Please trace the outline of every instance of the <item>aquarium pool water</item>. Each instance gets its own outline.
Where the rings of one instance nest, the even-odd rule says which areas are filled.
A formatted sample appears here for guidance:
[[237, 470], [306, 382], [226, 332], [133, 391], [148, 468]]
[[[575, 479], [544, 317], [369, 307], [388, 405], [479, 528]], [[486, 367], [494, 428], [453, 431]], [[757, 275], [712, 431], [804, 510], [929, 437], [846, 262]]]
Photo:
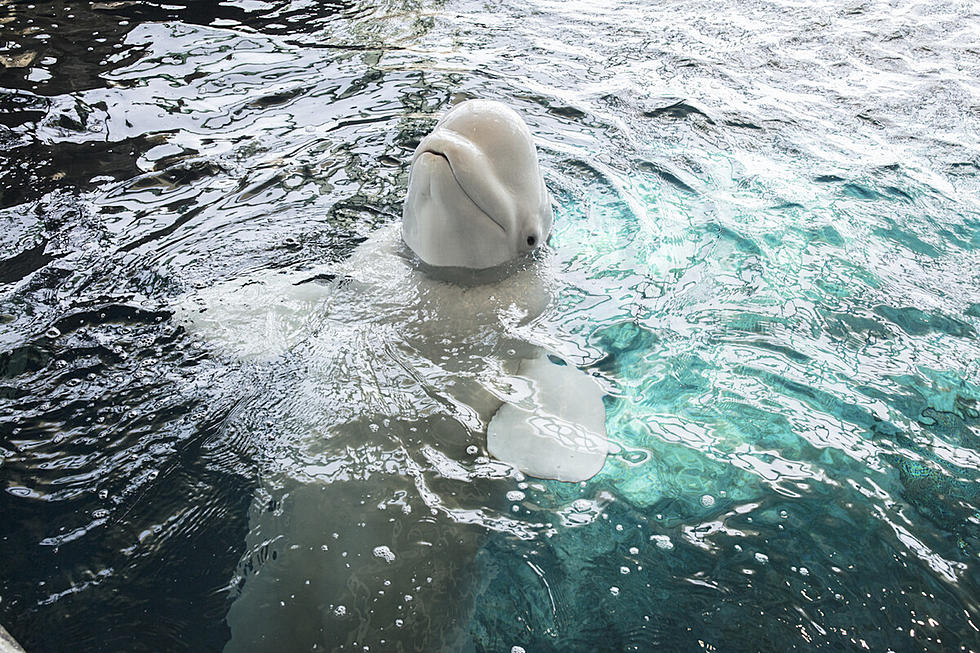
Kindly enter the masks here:
[[[980, 645], [980, 16], [976, 2], [857, 1], [451, 2], [229, 0], [219, 4], [144, 2], [4, 4], [0, 35], [0, 621], [28, 651], [370, 650], [375, 651], [977, 651]], [[452, 356], [430, 357], [413, 344], [443, 322], [410, 279], [394, 276], [372, 285], [328, 273], [312, 280], [311, 300], [291, 307], [303, 328], [269, 321], [253, 352], [233, 352], [179, 320], [182, 301], [253, 280], [344, 267], [400, 219], [411, 153], [444, 110], [474, 96], [515, 107], [533, 131], [556, 214], [550, 244], [535, 264], [548, 269], [550, 303], [532, 320], [501, 300], [473, 319], [482, 328], [438, 333]], [[601, 474], [580, 485], [526, 478], [485, 452], [485, 414], [459, 397], [460, 389], [507, 391], [506, 363], [530, 346], [591, 374], [604, 390], [611, 451]]]

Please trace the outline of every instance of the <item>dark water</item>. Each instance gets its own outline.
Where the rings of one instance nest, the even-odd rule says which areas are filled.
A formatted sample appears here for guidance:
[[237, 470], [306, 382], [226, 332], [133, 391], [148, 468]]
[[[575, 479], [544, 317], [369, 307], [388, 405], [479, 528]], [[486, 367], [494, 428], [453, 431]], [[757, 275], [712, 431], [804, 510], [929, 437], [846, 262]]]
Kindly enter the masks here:
[[[5, 2], [0, 9], [0, 511], [0, 621], [29, 650], [220, 650], [241, 624], [308, 624], [272, 649], [473, 650], [980, 650], [980, 12], [974, 2], [828, 2], [508, 3], [124, 2]], [[562, 274], [562, 292], [528, 337], [599, 377], [607, 389], [608, 430], [616, 450], [602, 474], [583, 486], [523, 480], [469, 450], [483, 445], [479, 426], [423, 397], [449, 378], [437, 371], [386, 376], [357, 352], [402, 342], [351, 308], [286, 360], [238, 362], [186, 331], [172, 313], [180, 298], [231, 279], [346, 260], [370, 234], [399, 218], [410, 154], [441, 110], [469, 96], [501, 99], [519, 110], [534, 131], [557, 213], [551, 254]], [[317, 591], [282, 618], [269, 597], [295, 598], [304, 573]], [[386, 582], [413, 587], [370, 600]], [[323, 542], [323, 555], [289, 552]]]

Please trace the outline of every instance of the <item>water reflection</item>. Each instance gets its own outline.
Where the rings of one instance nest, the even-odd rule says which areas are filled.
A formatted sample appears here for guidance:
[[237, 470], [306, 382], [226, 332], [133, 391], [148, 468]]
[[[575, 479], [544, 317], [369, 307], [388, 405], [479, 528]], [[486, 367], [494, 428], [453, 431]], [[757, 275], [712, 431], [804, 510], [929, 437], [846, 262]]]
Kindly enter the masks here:
[[[5, 3], [0, 60], [0, 373], [0, 470], [5, 566], [0, 583], [0, 620], [31, 650], [61, 650], [67, 642], [103, 650], [218, 649], [238, 630], [275, 636], [275, 597], [310, 616], [296, 642], [403, 642], [425, 631], [435, 644], [484, 650], [635, 649], [846, 647], [939, 650], [977, 637], [978, 411], [978, 155], [976, 116], [968, 112], [980, 65], [967, 33], [977, 14], [968, 2], [890, 10], [830, 3], [749, 3], [586, 6], [581, 3], [249, 3]], [[609, 390], [607, 427], [617, 449], [603, 474], [585, 487], [521, 480], [483, 457], [479, 420], [460, 408], [400, 445], [346, 396], [316, 391], [309, 368], [286, 362], [240, 363], [184, 334], [170, 314], [177, 297], [258, 272], [343, 262], [379, 227], [399, 218], [407, 157], [443, 106], [474, 95], [506, 100], [523, 114], [536, 134], [559, 213], [552, 242], [562, 289], [540, 321], [512, 329], [597, 375]], [[388, 337], [364, 332], [353, 305], [349, 317], [319, 332], [312, 353], [345, 346], [352, 375], [372, 370], [358, 354]], [[312, 454], [302, 447], [330, 440], [301, 419], [323, 405], [350, 411], [350, 433]], [[416, 377], [375, 378], [363, 390], [421, 386], [436, 392], [454, 378], [431, 366]], [[268, 619], [241, 622], [241, 582], [267, 587]]]

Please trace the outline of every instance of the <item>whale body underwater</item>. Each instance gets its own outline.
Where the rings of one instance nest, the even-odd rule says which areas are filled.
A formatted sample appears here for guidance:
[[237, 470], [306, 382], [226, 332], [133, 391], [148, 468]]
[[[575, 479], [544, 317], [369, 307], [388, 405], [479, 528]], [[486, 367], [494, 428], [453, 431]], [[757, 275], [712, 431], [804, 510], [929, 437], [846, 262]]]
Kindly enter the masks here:
[[402, 222], [378, 228], [343, 261], [300, 271], [263, 271], [197, 291], [178, 300], [174, 313], [189, 332], [254, 376], [253, 410], [239, 415], [229, 428], [251, 433], [274, 430], [268, 450], [260, 455], [260, 487], [251, 505], [246, 547], [228, 617], [232, 637], [225, 651], [373, 648], [413, 642], [403, 650], [465, 650], [472, 602], [467, 600], [467, 573], [489, 529], [533, 538], [520, 520], [512, 520], [493, 480], [529, 477], [580, 482], [601, 471], [609, 449], [602, 389], [593, 377], [563, 361], [583, 343], [564, 343], [543, 318], [562, 285], [557, 264], [544, 248], [554, 216], [529, 129], [515, 111], [500, 103], [473, 99], [452, 108], [420, 143], [412, 160]]
[[[375, 309], [431, 360], [445, 359], [444, 342], [464, 343], [472, 335], [502, 328], [496, 306], [520, 313], [525, 324], [543, 313], [549, 300], [546, 263], [530, 260], [514, 265], [546, 242], [554, 217], [530, 131], [517, 113], [500, 102], [469, 99], [450, 110], [418, 145], [413, 157], [399, 240], [392, 225], [377, 231], [342, 264], [296, 274], [268, 272], [220, 284], [183, 300], [176, 310], [187, 329], [236, 357], [267, 359], [281, 355], [312, 333], [317, 318], [334, 313], [346, 302], [343, 293], [359, 304], [358, 316]], [[531, 476], [571, 482], [586, 480], [600, 471], [608, 452], [602, 391], [592, 378], [573, 367], [554, 363], [547, 349], [522, 343], [500, 377], [489, 384], [484, 395], [471, 391], [456, 399], [475, 409], [486, 426], [488, 453]], [[372, 299], [379, 287], [389, 291], [395, 278], [419, 299], [414, 309], [392, 315], [390, 298], [374, 306]], [[328, 286], [303, 282], [317, 276], [341, 280]], [[402, 242], [422, 261], [420, 266], [402, 251]], [[494, 271], [481, 277], [465, 274], [465, 270], [490, 270]], [[421, 324], [409, 324], [424, 306]], [[510, 391], [499, 389], [510, 380]]]

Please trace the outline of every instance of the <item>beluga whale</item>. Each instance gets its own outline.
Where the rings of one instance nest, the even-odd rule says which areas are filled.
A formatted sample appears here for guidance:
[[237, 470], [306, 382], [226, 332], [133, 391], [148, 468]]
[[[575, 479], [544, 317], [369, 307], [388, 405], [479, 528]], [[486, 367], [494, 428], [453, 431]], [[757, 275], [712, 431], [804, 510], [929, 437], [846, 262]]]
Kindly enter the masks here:
[[[426, 265], [483, 269], [503, 265], [538, 248], [549, 235], [554, 218], [551, 204], [529, 128], [516, 112], [500, 102], [472, 99], [452, 108], [420, 143], [414, 153], [403, 214], [402, 232], [405, 243]], [[490, 454], [533, 476], [566, 481], [582, 481], [598, 473], [608, 450], [605, 434], [604, 407], [594, 382], [575, 370], [552, 365], [544, 354], [522, 362], [520, 371], [534, 380], [536, 411], [528, 411], [508, 402], [502, 406], [489, 424], [487, 445]]]
[[583, 337], [564, 332], [553, 308], [566, 283], [548, 240], [554, 215], [530, 130], [516, 112], [498, 101], [470, 100], [452, 107], [418, 144], [411, 161], [401, 218], [374, 230], [346, 259], [309, 268], [259, 271], [189, 293], [175, 302], [175, 316], [192, 336], [243, 371], [251, 396], [223, 426], [230, 441], [251, 443], [250, 459], [259, 461], [259, 486], [251, 505], [245, 555], [231, 584], [234, 599], [226, 617], [232, 636], [224, 651], [333, 650], [464, 650], [473, 609], [470, 569], [489, 531], [530, 539], [552, 525], [530, 523], [514, 515], [509, 495], [529, 477], [576, 483], [602, 471], [609, 449], [603, 387], [573, 363], [588, 346]]
[[553, 217], [550, 196], [545, 185], [529, 129], [517, 113], [502, 103], [483, 100], [471, 100], [456, 106], [439, 121], [431, 133], [420, 142], [413, 157], [407, 196], [404, 204], [402, 230], [404, 241], [419, 258], [429, 265], [472, 268], [488, 268], [506, 263], [538, 247], [550, 233]]
[[[520, 323], [531, 323], [547, 309], [554, 273], [537, 254], [547, 240], [553, 224], [553, 210], [530, 130], [517, 112], [499, 101], [467, 100], [449, 110], [419, 143], [412, 158], [401, 225], [378, 229], [344, 263], [286, 274], [270, 270], [212, 287], [184, 299], [176, 309], [189, 331], [238, 357], [269, 360], [293, 350], [313, 333], [328, 334], [335, 320], [385, 322], [425, 360], [436, 361], [448, 373], [465, 377], [438, 391], [486, 428], [488, 453], [533, 477], [563, 481], [583, 481], [600, 472], [608, 451], [602, 390], [591, 376], [561, 362], [561, 356], [527, 342], [511, 342], [513, 355], [494, 370], [480, 369], [480, 347], [466, 347], [466, 342], [485, 344], [507, 334], [507, 319], [518, 313]], [[459, 361], [447, 360], [445, 343], [450, 343]], [[340, 280], [326, 286], [306, 281], [319, 278]]]

